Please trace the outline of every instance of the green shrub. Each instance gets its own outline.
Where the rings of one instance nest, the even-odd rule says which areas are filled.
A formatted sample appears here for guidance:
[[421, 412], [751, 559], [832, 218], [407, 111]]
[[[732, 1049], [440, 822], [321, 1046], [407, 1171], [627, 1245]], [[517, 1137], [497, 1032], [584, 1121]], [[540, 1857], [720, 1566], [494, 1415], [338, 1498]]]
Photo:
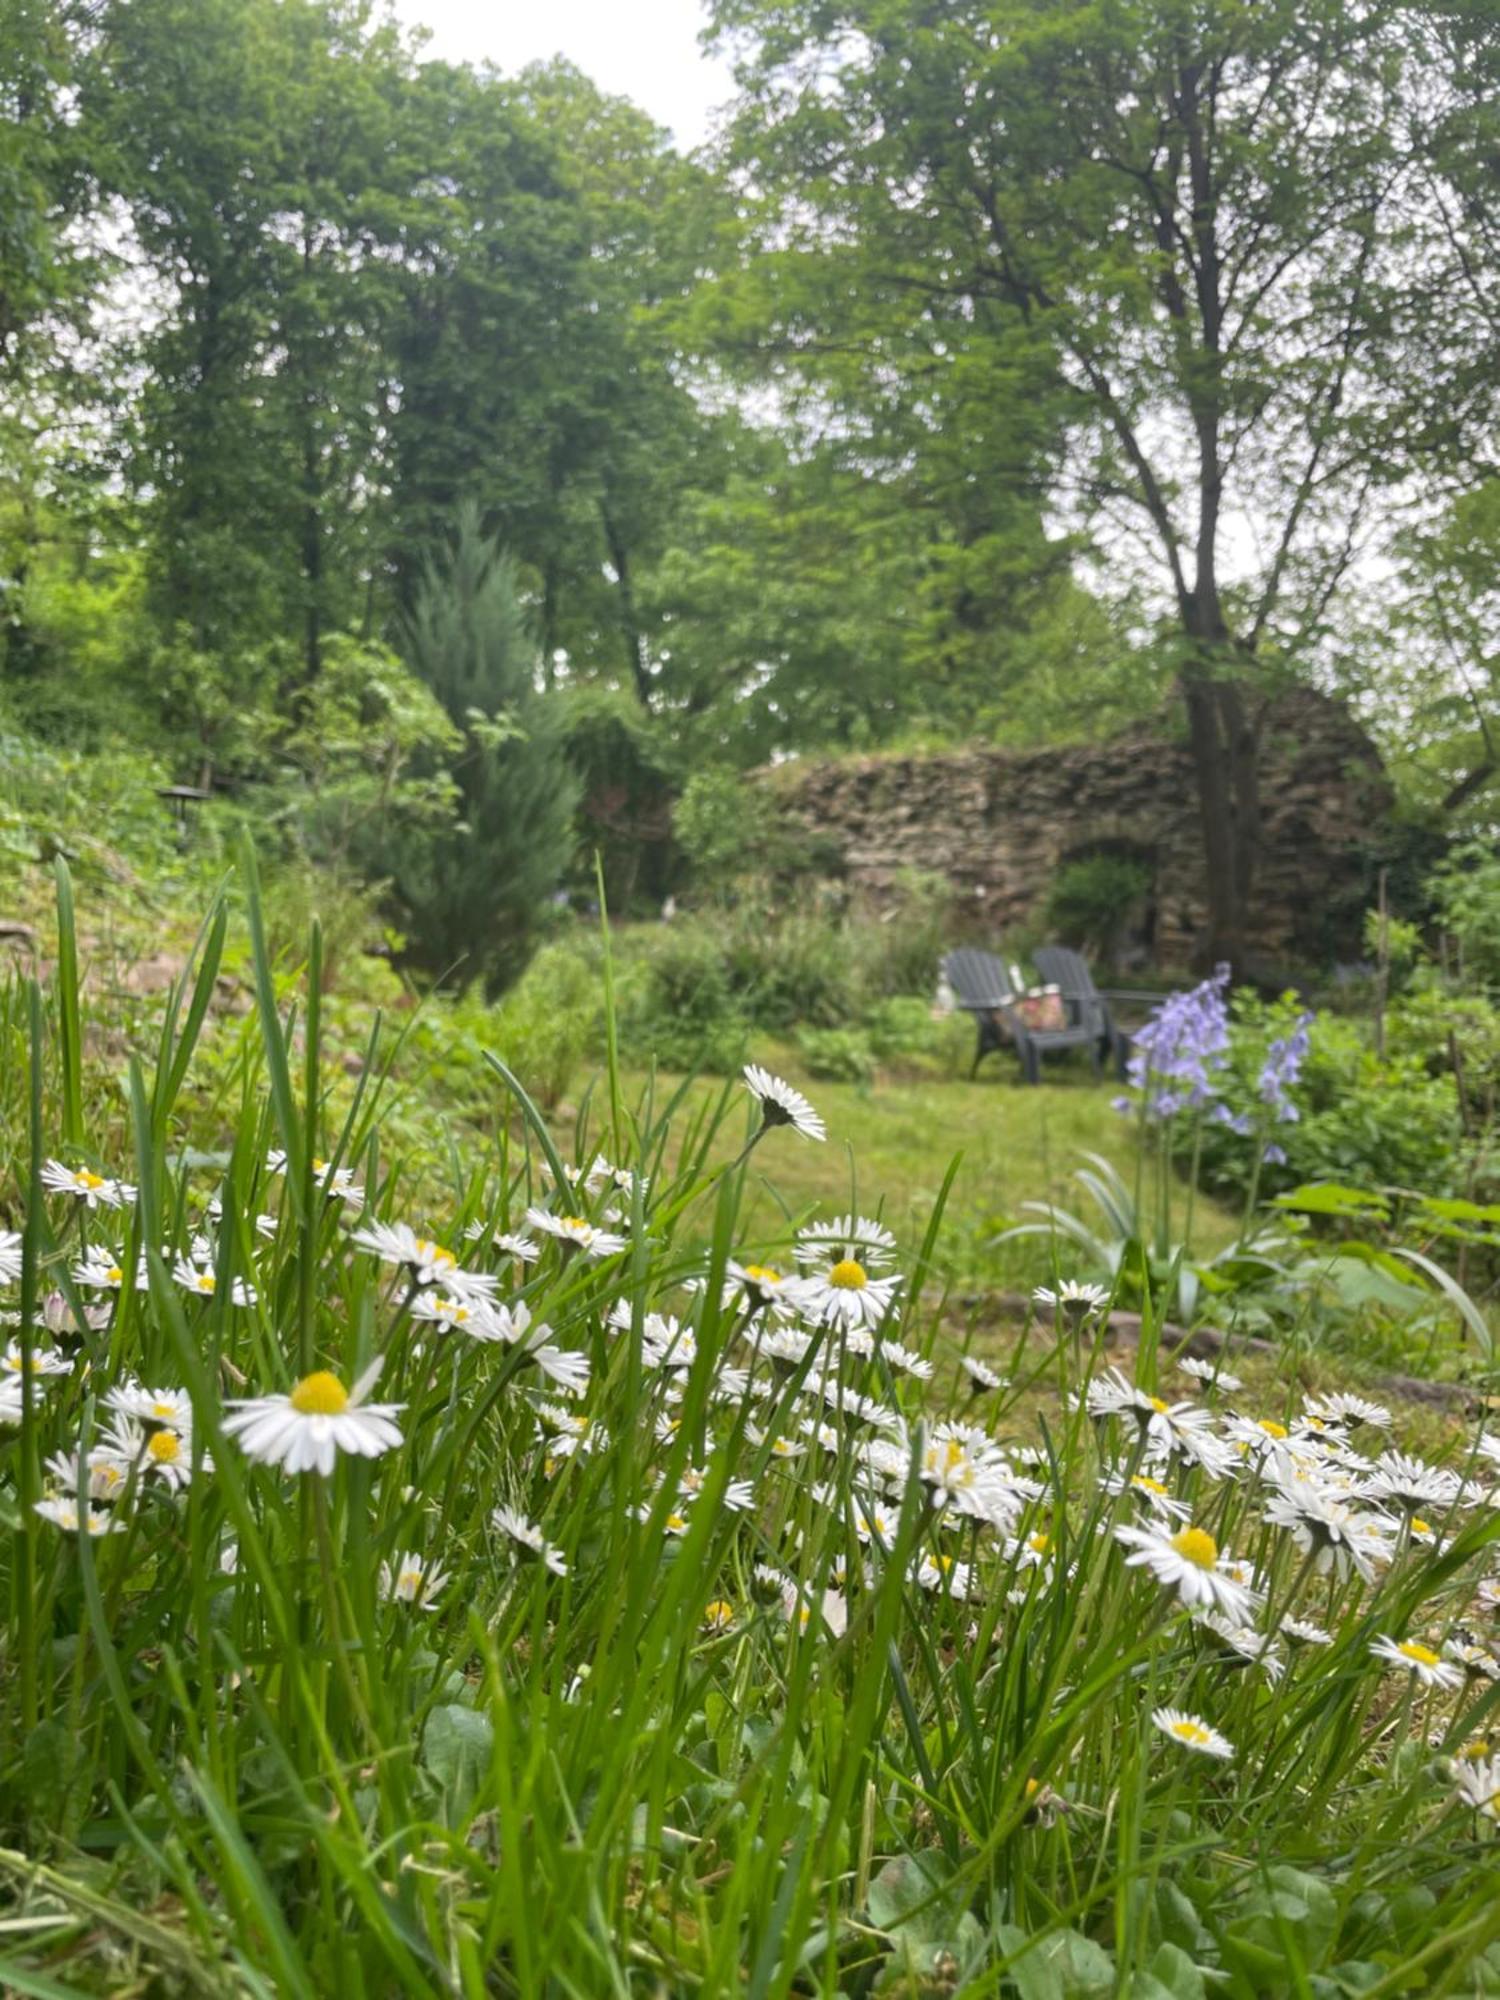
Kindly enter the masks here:
[[911, 869], [898, 876], [893, 897], [878, 913], [857, 910], [848, 921], [850, 953], [861, 994], [882, 996], [918, 995], [930, 998], [936, 987], [940, 960], [950, 940], [954, 898], [950, 883], [940, 877]]
[[812, 1078], [867, 1085], [873, 1082], [876, 1072], [876, 1056], [869, 1040], [860, 1030], [849, 1028], [802, 1028], [797, 1032], [796, 1043], [803, 1066]]
[[764, 909], [745, 905], [724, 918], [717, 928], [728, 981], [748, 1017], [759, 1027], [780, 1032], [798, 1024], [829, 1028], [849, 1025], [859, 1012], [859, 992], [850, 951], [842, 927], [816, 911], [795, 909], [779, 917]]
[[443, 826], [405, 832], [372, 862], [390, 880], [413, 960], [438, 977], [481, 978], [492, 995], [518, 977], [536, 944], [540, 917], [570, 860], [578, 787], [563, 750], [561, 705], [536, 690], [537, 647], [521, 600], [515, 565], [482, 531], [477, 508], [460, 508], [451, 545], [424, 567], [403, 641], [412, 668], [436, 697], [463, 741], [450, 766], [457, 789], [458, 817]]
[[1218, 1079], [1225, 1106], [1252, 1126], [1249, 1136], [1206, 1121], [1202, 1130], [1203, 1171], [1208, 1185], [1244, 1192], [1253, 1178], [1256, 1151], [1265, 1138], [1285, 1153], [1285, 1162], [1268, 1165], [1259, 1184], [1265, 1194], [1319, 1179], [1371, 1186], [1399, 1185], [1438, 1194], [1461, 1193], [1463, 1133], [1452, 1079], [1430, 1074], [1424, 1056], [1397, 1052], [1394, 1037], [1384, 1063], [1375, 1056], [1365, 1024], [1324, 1013], [1315, 1018], [1302, 1074], [1290, 1093], [1298, 1118], [1266, 1128], [1258, 1081], [1269, 1041], [1289, 1032], [1302, 1009], [1292, 996], [1268, 1004], [1243, 991], [1232, 1002], [1233, 1026], [1228, 1060]]
[[487, 1043], [527, 1085], [544, 1109], [553, 1109], [566, 1094], [581, 1062], [602, 1045], [603, 985], [597, 950], [591, 952], [576, 940], [542, 945], [517, 983], [492, 1010]]
[[631, 1059], [639, 1063], [656, 1062], [667, 1069], [688, 1070], [700, 1067], [729, 1072], [741, 1063], [751, 1024], [745, 1005], [731, 981], [719, 933], [709, 924], [686, 923], [664, 927], [648, 946], [621, 996], [621, 1039]]
[[1488, 987], [1500, 987], [1500, 859], [1486, 843], [1472, 842], [1457, 848], [1433, 874], [1429, 884], [1442, 924], [1458, 945], [1464, 975]]
[[1150, 887], [1153, 872], [1145, 861], [1115, 853], [1103, 852], [1066, 862], [1053, 879], [1046, 900], [1046, 915], [1051, 928], [1067, 944], [1093, 952], [1107, 962], [1113, 960], [1124, 928], [1135, 905]]
[[709, 767], [691, 775], [673, 809], [671, 827], [699, 888], [721, 890], [738, 877], [764, 873], [775, 864], [777, 825], [773, 806], [766, 793], [734, 769]]

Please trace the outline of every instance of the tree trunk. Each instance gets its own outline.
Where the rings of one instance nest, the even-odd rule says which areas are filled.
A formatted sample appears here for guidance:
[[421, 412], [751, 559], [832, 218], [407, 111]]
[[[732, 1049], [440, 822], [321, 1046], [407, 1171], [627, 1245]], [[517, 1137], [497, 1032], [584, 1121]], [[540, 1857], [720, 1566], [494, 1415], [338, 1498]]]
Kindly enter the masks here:
[[601, 516], [612, 565], [616, 571], [620, 620], [626, 659], [640, 704], [649, 713], [651, 705], [651, 680], [648, 672], [644, 639], [639, 627], [633, 591], [629, 552], [608, 506], [601, 503]]
[[1226, 962], [1236, 974], [1244, 974], [1249, 956], [1249, 922], [1260, 828], [1259, 732], [1249, 712], [1243, 678], [1247, 658], [1226, 628], [1211, 592], [1206, 618], [1199, 600], [1190, 598], [1183, 609], [1194, 651], [1181, 677], [1202, 833], [1208, 920], [1199, 955], [1206, 970]]

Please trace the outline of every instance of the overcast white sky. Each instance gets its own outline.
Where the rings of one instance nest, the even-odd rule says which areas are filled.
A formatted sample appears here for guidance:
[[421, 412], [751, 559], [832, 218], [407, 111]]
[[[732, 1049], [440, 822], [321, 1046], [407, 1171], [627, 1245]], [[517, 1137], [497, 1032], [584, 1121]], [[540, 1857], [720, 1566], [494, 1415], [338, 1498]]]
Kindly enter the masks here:
[[432, 30], [429, 53], [449, 60], [491, 60], [508, 73], [562, 53], [607, 92], [629, 97], [672, 132], [680, 146], [692, 147], [707, 137], [713, 111], [733, 94], [727, 67], [702, 55], [697, 40], [706, 20], [702, 0], [529, 0], [395, 0], [395, 11], [404, 23]]

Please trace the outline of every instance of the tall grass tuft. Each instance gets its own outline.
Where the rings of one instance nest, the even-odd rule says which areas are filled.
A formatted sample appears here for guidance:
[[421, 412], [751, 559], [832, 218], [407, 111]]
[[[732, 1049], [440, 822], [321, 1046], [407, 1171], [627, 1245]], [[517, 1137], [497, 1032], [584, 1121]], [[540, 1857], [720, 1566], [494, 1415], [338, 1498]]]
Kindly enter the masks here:
[[[0, 995], [0, 1032], [29, 1049], [25, 1090], [6, 1087], [4, 1275], [14, 1331], [0, 1394], [4, 1584], [0, 1985], [19, 1994], [793, 1995], [1382, 1994], [1500, 1989], [1492, 1842], [1500, 1800], [1493, 1440], [1478, 1432], [1444, 1465], [1393, 1450], [1390, 1413], [1356, 1399], [1252, 1407], [1224, 1370], [1170, 1378], [1149, 1295], [1135, 1381], [1105, 1366], [1105, 1295], [1060, 1284], [1001, 1378], [954, 1341], [932, 1227], [903, 1247], [872, 1217], [787, 1214], [773, 1241], [745, 1234], [746, 1194], [788, 1148], [820, 1143], [796, 1093], [628, 1094], [612, 1057], [598, 1135], [588, 1100], [566, 1140], [497, 1051], [492, 1135], [453, 1150], [446, 1205], [419, 1209], [381, 1138], [389, 1038], [373, 1023], [357, 1089], [337, 1095], [321, 1058], [317, 932], [303, 978], [271, 962], [250, 862], [239, 879], [254, 948], [255, 1015], [219, 1023], [211, 1006], [227, 915], [216, 902], [151, 1045], [110, 1074], [90, 1054], [67, 874], [58, 874], [61, 949], [50, 985]], [[240, 1037], [213, 1154], [184, 1146], [183, 1101], [205, 1036]]]

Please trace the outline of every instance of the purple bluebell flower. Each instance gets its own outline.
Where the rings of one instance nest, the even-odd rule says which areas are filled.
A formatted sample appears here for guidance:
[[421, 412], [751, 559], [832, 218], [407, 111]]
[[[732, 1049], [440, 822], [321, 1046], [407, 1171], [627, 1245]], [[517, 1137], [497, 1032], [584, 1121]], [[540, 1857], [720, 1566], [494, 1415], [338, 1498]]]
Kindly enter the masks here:
[[1287, 1156], [1283, 1148], [1279, 1144], [1271, 1143], [1265, 1146], [1262, 1153], [1262, 1164], [1267, 1165], [1286, 1165]]
[[1310, 1047], [1310, 1031], [1315, 1016], [1310, 1012], [1304, 1012], [1299, 1017], [1291, 1032], [1270, 1042], [1258, 1082], [1261, 1099], [1279, 1122], [1297, 1122], [1300, 1111], [1287, 1094], [1289, 1087], [1297, 1081]]
[[1153, 1012], [1145, 1027], [1135, 1035], [1126, 1075], [1133, 1086], [1146, 1094], [1147, 1115], [1157, 1119], [1168, 1119], [1182, 1109], [1200, 1110], [1217, 1101], [1218, 1091], [1214, 1073], [1223, 1065], [1229, 1046], [1228, 1015], [1225, 994], [1230, 975], [1228, 965], [1220, 965], [1212, 977], [1189, 991], [1168, 996]]

